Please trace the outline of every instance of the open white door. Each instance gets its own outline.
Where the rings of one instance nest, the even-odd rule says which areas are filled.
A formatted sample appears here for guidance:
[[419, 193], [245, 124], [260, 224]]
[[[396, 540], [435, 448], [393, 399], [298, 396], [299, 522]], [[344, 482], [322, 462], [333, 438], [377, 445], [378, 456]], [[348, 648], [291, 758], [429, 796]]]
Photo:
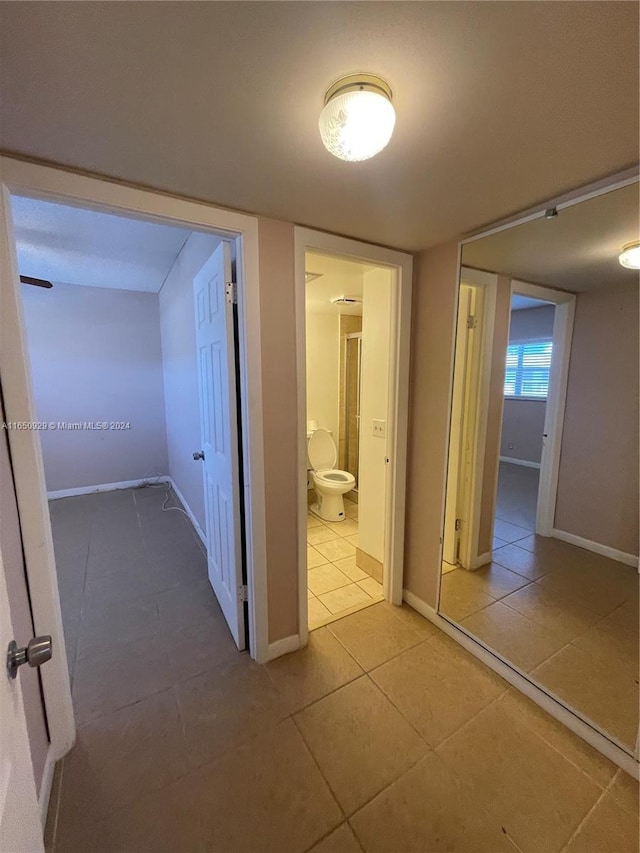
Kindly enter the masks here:
[[223, 241], [194, 278], [194, 289], [201, 415], [201, 426], [204, 478], [208, 571], [210, 581], [238, 648], [245, 649], [245, 639], [242, 568], [238, 432], [237, 423], [236, 368], [234, 326], [234, 289], [231, 285], [230, 246]]
[[[6, 651], [14, 635], [9, 605], [2, 548], [0, 543], [0, 650], [3, 656], [0, 677], [0, 853], [35, 853], [44, 849], [39, 809], [30, 751], [20, 678], [10, 679], [5, 666]], [[20, 643], [30, 638], [14, 638]]]

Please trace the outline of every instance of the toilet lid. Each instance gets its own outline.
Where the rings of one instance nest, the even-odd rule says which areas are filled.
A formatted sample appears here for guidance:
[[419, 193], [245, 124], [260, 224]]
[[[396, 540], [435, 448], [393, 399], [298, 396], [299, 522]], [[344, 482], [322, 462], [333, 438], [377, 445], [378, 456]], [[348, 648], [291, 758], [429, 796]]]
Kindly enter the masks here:
[[335, 467], [337, 456], [335, 444], [332, 437], [327, 430], [321, 429], [316, 429], [308, 440], [308, 455], [310, 464], [314, 470], [319, 471], [331, 469]]

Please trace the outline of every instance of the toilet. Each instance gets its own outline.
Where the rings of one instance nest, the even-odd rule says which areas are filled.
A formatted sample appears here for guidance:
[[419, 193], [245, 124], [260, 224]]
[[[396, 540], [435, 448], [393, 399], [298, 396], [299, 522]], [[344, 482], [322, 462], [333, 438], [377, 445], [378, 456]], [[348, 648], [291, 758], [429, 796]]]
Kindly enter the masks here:
[[313, 481], [318, 497], [318, 503], [311, 506], [311, 510], [323, 520], [337, 522], [345, 519], [344, 501], [343, 495], [355, 487], [355, 477], [347, 471], [338, 470], [334, 468], [337, 460], [337, 452], [335, 443], [331, 434], [327, 430], [319, 428], [311, 432], [308, 438], [308, 460], [312, 472]]

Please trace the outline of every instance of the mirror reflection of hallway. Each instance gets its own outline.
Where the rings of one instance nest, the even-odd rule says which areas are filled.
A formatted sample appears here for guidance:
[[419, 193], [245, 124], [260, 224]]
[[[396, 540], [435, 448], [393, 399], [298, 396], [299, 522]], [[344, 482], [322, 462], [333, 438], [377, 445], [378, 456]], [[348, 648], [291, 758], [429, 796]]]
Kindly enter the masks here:
[[637, 181], [571, 205], [549, 221], [542, 215], [463, 245], [460, 305], [469, 286], [485, 294], [484, 310], [459, 314], [454, 372], [449, 471], [439, 612], [628, 752], [634, 751], [638, 733], [638, 273], [618, 264], [619, 251], [639, 230]]

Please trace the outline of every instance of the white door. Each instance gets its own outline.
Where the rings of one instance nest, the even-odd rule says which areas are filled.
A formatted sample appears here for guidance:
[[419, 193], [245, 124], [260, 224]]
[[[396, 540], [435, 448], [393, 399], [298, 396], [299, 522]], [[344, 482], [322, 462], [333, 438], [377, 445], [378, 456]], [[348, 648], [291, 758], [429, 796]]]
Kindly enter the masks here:
[[233, 298], [229, 284], [231, 280], [230, 246], [223, 241], [194, 279], [194, 287], [202, 443], [208, 563], [209, 578], [238, 648], [245, 648], [244, 609], [242, 591], [242, 565], [238, 436], [237, 421], [236, 371]]
[[[7, 568], [0, 543], [0, 653], [2, 657], [0, 678], [0, 853], [36, 853], [43, 850], [42, 831], [40, 821], [38, 801], [28, 738], [23, 696], [20, 678], [10, 679], [5, 668], [5, 655], [9, 644], [14, 638], [14, 631], [10, 612], [5, 573]], [[31, 637], [15, 637], [20, 645], [27, 642]]]

